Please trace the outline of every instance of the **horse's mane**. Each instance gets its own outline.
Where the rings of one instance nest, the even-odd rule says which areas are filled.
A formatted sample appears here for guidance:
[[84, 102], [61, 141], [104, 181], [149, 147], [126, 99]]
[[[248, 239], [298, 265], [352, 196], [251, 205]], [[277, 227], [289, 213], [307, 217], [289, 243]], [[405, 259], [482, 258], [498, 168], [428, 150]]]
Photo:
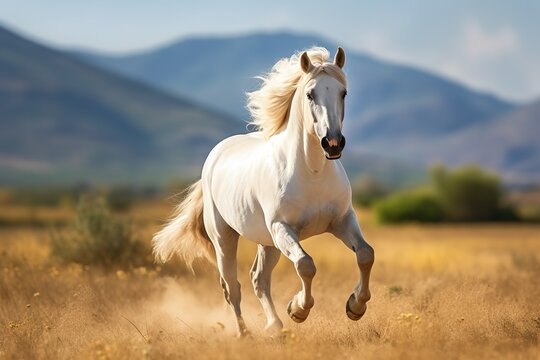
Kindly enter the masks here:
[[327, 63], [330, 56], [328, 49], [320, 47], [313, 47], [306, 50], [313, 66], [313, 70], [309, 74], [305, 74], [302, 70], [300, 64], [300, 57], [303, 52], [299, 52], [288, 58], [284, 58], [278, 61], [266, 75], [257, 78], [263, 81], [261, 87], [257, 90], [247, 94], [248, 100], [247, 107], [251, 115], [251, 124], [255, 125], [258, 130], [262, 132], [268, 137], [272, 136], [284, 129], [288, 119], [290, 109], [295, 92], [299, 88], [303, 89], [303, 86], [299, 86], [314, 78], [322, 72], [334, 77], [346, 86], [346, 79], [345, 75], [341, 69], [332, 63]]

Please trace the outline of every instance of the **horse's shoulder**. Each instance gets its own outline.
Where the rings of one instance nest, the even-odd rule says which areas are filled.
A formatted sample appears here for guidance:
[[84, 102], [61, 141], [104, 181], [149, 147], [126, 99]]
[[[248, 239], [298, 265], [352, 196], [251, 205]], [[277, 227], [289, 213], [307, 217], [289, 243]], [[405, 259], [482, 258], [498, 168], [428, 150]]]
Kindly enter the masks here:
[[217, 144], [211, 151], [207, 159], [207, 160], [216, 160], [224, 155], [228, 153], [234, 152], [237, 150], [245, 153], [250, 151], [250, 148], [253, 148], [256, 144], [261, 142], [260, 135], [257, 133], [249, 133], [247, 134], [240, 134], [234, 135], [224, 139]]
[[253, 132], [255, 133], [237, 134], [229, 137], [221, 141], [215, 148], [226, 148], [232, 146], [242, 145], [248, 143], [262, 142], [264, 138], [261, 133], [257, 132]]

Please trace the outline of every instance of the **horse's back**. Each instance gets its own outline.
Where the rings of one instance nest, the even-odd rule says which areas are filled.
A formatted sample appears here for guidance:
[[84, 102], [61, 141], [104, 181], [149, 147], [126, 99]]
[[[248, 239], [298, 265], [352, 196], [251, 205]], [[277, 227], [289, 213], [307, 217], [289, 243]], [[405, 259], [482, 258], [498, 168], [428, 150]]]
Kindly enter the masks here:
[[214, 147], [208, 156], [203, 167], [202, 176], [203, 180], [211, 178], [215, 175], [218, 176], [225, 176], [228, 178], [243, 175], [242, 173], [251, 167], [251, 160], [259, 155], [266, 142], [264, 136], [258, 132], [245, 134], [235, 135], [223, 140]]

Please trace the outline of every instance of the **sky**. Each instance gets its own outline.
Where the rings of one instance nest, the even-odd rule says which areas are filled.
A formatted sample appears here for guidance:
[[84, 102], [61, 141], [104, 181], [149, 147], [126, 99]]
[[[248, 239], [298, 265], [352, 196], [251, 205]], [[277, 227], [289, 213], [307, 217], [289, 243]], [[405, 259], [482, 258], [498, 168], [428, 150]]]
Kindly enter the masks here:
[[96, 0], [92, 1], [72, 0], [0, 0], [0, 24], [31, 38], [55, 47], [86, 49], [108, 53], [126, 53], [144, 50], [196, 35], [228, 35], [262, 31], [291, 31], [316, 34], [338, 42], [347, 50], [362, 51], [385, 60], [420, 67], [461, 82], [475, 89], [487, 91], [504, 98], [522, 103], [540, 99], [540, 1], [530, 0], [511, 1], [503, 0], [427, 0], [417, 1], [389, 0], [365, 1], [357, 0], [295, 1], [273, 0], [269, 2], [249, 0], [236, 1], [124, 0]]

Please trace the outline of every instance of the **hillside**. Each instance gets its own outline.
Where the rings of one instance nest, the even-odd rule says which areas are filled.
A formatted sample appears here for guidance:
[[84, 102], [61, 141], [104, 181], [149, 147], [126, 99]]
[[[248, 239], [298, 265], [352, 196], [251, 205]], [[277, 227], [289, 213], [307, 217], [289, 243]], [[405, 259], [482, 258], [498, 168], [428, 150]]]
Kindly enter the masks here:
[[493, 121], [489, 127], [483, 126], [476, 126], [449, 138], [438, 144], [432, 144], [433, 151], [427, 159], [443, 161], [448, 164], [457, 165], [468, 163], [480, 163], [492, 169], [504, 172], [508, 180], [517, 183], [522, 183], [532, 179], [540, 179], [540, 142], [538, 138], [540, 131], [540, 100], [522, 107]]
[[94, 54], [87, 52], [74, 52], [77, 56], [91, 63], [140, 80], [175, 94], [187, 95], [202, 103], [210, 104], [243, 120], [247, 119], [245, 108], [245, 92], [256, 88], [259, 82], [254, 77], [268, 70], [279, 58], [290, 55], [295, 51], [320, 43], [320, 39], [312, 36], [293, 35], [286, 33], [280, 34], [261, 34], [233, 37], [192, 38], [143, 53], [117, 57]]
[[36, 44], [0, 27], [0, 147], [0, 183], [11, 183], [123, 181], [135, 182], [162, 179], [166, 173], [170, 176], [193, 176], [201, 166], [201, 160], [219, 139], [243, 129], [240, 123], [229, 116], [197, 105], [191, 101], [164, 94], [148, 86], [93, 67], [69, 55]]
[[[281, 34], [259, 34], [230, 38], [191, 39], [139, 55], [113, 58], [80, 53], [75, 56], [41, 46], [0, 27], [0, 142], [0, 183], [42, 183], [103, 182], [155, 183], [181, 177], [196, 177], [208, 152], [215, 143], [231, 134], [245, 132], [245, 124], [241, 121], [244, 99], [243, 91], [254, 88], [258, 83], [252, 76], [268, 68], [280, 57], [315, 44], [334, 49], [335, 45], [312, 36]], [[352, 179], [368, 171], [394, 184], [412, 181], [422, 176], [421, 167], [438, 160], [451, 165], [475, 162], [499, 171], [511, 182], [524, 182], [540, 178], [539, 150], [534, 134], [538, 133], [539, 103], [519, 108], [488, 95], [479, 93], [416, 69], [385, 63], [364, 55], [349, 52], [347, 70], [350, 82], [345, 133], [349, 144], [343, 160]], [[193, 100], [178, 95], [180, 85]]]
[[[486, 122], [514, 108], [512, 104], [489, 95], [473, 91], [463, 86], [417, 69], [381, 61], [364, 54], [348, 51], [346, 68], [349, 84], [346, 125], [352, 144], [365, 147], [380, 154], [394, 155], [385, 150], [387, 143], [392, 143], [396, 140], [440, 136], [464, 129], [474, 124]], [[78, 56], [92, 63], [122, 74], [138, 79], [175, 94], [188, 95], [202, 103], [210, 105], [244, 119], [248, 117], [245, 107], [245, 92], [256, 88], [258, 81], [254, 77], [266, 71], [280, 58], [314, 45], [326, 46], [333, 53], [338, 44], [315, 36], [286, 33], [276, 33], [226, 37], [192, 38], [142, 53], [116, 57], [77, 52]]]
[[[537, 161], [537, 142], [532, 134], [538, 134], [537, 104], [523, 108], [485, 93], [472, 90], [460, 84], [419, 69], [385, 62], [361, 53], [348, 50], [346, 69], [349, 81], [345, 127], [349, 151], [368, 159], [395, 159], [390, 164], [402, 161], [423, 166], [439, 161], [452, 165], [474, 162], [501, 172], [507, 181], [537, 180], [540, 176], [540, 165]], [[272, 33], [225, 37], [203, 37], [186, 39], [162, 47], [124, 56], [107, 56], [78, 51], [75, 55], [88, 62], [139, 80], [175, 94], [188, 94], [198, 101], [220, 109], [240, 119], [247, 119], [244, 93], [257, 87], [258, 81], [253, 77], [266, 71], [280, 58], [314, 45], [324, 46], [334, 52], [337, 44], [316, 36], [287, 33]], [[358, 161], [344, 158], [345, 162], [353, 169]]]

